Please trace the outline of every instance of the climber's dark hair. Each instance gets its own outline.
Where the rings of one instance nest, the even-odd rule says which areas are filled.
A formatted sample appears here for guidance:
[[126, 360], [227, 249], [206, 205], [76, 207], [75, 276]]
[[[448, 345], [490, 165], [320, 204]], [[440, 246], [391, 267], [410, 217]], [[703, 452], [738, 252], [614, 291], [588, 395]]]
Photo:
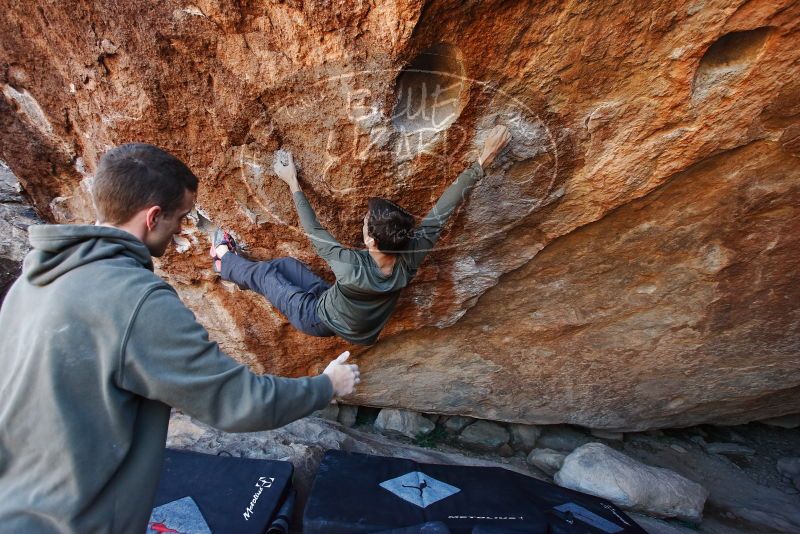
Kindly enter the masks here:
[[120, 224], [128, 222], [137, 212], [150, 206], [160, 206], [165, 213], [172, 213], [181, 206], [186, 189], [196, 193], [198, 186], [198, 179], [182, 161], [165, 151], [153, 145], [142, 143], [132, 143], [121, 145], [106, 152], [100, 160], [91, 188], [98, 219], [100, 223]]
[[403, 251], [413, 235], [415, 226], [414, 216], [393, 202], [381, 198], [373, 197], [368, 200], [367, 228], [369, 236], [375, 239], [377, 248], [382, 252], [389, 253], [395, 253]]

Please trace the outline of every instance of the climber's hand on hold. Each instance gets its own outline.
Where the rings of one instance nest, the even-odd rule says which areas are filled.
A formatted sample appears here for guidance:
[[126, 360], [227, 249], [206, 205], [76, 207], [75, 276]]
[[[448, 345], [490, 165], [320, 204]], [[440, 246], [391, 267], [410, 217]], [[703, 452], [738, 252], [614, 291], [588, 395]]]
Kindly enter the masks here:
[[328, 376], [332, 383], [334, 392], [334, 397], [340, 397], [348, 395], [353, 392], [355, 386], [360, 383], [360, 372], [357, 364], [347, 364], [346, 362], [350, 354], [348, 350], [341, 354], [327, 366], [323, 373]]
[[508, 143], [511, 139], [511, 135], [506, 126], [498, 125], [493, 128], [486, 139], [481, 153], [477, 161], [484, 169], [490, 165], [496, 157]]
[[295, 166], [291, 152], [280, 150], [276, 155], [273, 167], [275, 174], [284, 182], [288, 185], [293, 192], [299, 190], [299, 185]]

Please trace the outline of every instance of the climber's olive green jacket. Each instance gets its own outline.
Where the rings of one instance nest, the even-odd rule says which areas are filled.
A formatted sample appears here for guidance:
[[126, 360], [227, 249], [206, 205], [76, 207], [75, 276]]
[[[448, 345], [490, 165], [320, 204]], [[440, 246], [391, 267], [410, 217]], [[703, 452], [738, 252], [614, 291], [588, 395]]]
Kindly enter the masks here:
[[293, 196], [300, 221], [317, 252], [329, 264], [337, 280], [318, 300], [316, 311], [321, 320], [340, 337], [353, 343], [368, 345], [375, 343], [382, 330], [387, 323], [398, 302], [400, 291], [410, 283], [426, 256], [433, 250], [448, 219], [463, 201], [484, 174], [482, 167], [476, 162], [461, 172], [455, 181], [444, 192], [434, 206], [417, 227], [405, 250], [399, 253], [391, 275], [381, 273], [368, 251], [344, 247], [320, 224], [313, 209], [302, 192], [296, 192]]

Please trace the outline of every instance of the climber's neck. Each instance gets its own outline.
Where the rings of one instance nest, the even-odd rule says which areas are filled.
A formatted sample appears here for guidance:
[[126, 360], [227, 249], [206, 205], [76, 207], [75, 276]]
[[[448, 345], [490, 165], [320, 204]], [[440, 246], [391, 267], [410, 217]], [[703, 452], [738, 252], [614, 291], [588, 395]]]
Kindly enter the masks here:
[[396, 262], [396, 254], [386, 254], [375, 248], [369, 247], [369, 253], [381, 272], [383, 274], [389, 276], [393, 271], [393, 269]]

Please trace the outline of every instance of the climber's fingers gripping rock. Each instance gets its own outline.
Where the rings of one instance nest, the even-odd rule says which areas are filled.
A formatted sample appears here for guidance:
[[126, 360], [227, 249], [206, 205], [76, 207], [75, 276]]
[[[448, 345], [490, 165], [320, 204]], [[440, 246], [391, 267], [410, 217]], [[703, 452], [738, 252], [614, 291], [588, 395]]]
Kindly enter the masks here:
[[494, 127], [488, 136], [485, 142], [480, 156], [477, 161], [484, 169], [489, 166], [496, 157], [508, 143], [511, 139], [511, 135], [507, 127], [499, 125]]

